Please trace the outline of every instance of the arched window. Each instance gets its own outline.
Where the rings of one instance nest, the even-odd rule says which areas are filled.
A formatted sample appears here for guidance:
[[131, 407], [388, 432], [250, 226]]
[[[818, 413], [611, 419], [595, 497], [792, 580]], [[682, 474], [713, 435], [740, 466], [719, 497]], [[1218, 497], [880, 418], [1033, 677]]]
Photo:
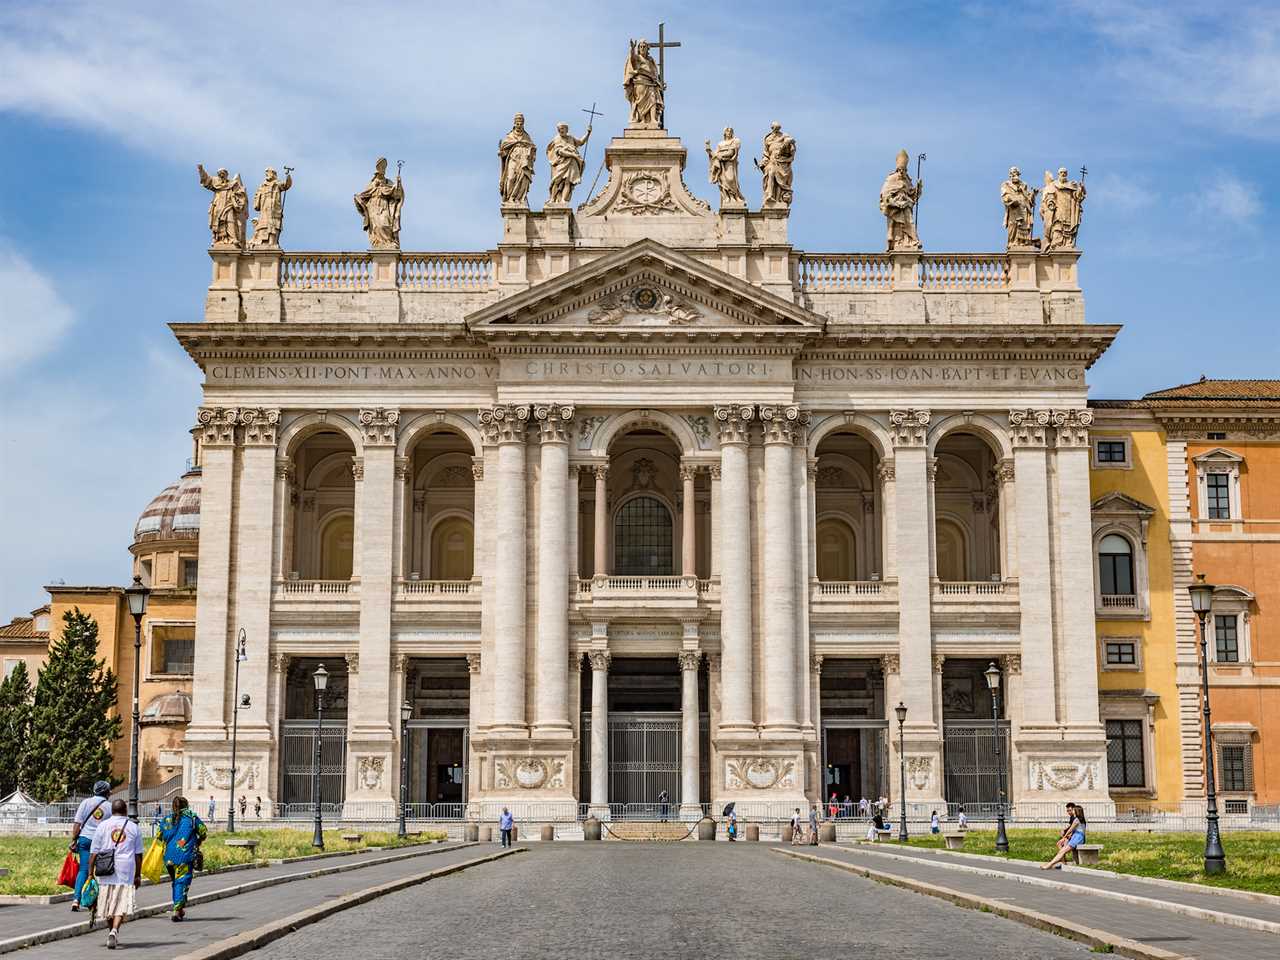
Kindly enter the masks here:
[[473, 576], [473, 531], [471, 522], [461, 517], [452, 517], [438, 523], [432, 533], [429, 577], [433, 580], [467, 580]]
[[637, 496], [625, 502], [616, 512], [614, 522], [615, 574], [623, 576], [671, 576], [674, 572], [672, 548], [673, 540], [672, 516], [666, 506], [657, 498], [649, 496]]
[[1134, 594], [1134, 571], [1132, 546], [1126, 538], [1117, 534], [1109, 534], [1103, 537], [1099, 545], [1099, 572], [1101, 592], [1103, 596], [1128, 596]]
[[322, 529], [320, 546], [321, 568], [321, 578], [327, 580], [351, 580], [353, 568], [354, 527], [352, 514], [343, 514], [329, 521]]
[[847, 524], [839, 520], [829, 519], [820, 522], [817, 526], [817, 576], [820, 581], [848, 581], [856, 579], [856, 568], [854, 546], [855, 542], [853, 532]]

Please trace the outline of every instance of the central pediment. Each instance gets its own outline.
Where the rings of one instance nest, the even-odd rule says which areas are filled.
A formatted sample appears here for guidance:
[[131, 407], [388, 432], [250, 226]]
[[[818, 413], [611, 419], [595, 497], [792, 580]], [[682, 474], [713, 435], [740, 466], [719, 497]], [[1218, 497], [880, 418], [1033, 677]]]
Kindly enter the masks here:
[[753, 333], [821, 333], [823, 318], [779, 296], [651, 239], [645, 239], [473, 312], [465, 320], [474, 331], [523, 329], [531, 333], [553, 329], [597, 329], [601, 332], [639, 330], [650, 332], [663, 328], [691, 331], [715, 330], [727, 332], [748, 329]]

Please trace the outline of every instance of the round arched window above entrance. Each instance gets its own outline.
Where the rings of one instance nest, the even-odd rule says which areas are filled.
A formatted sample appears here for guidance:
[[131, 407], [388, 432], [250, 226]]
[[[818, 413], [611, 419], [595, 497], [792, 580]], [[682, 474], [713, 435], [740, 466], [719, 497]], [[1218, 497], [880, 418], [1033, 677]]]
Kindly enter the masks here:
[[614, 514], [614, 574], [621, 576], [670, 576], [674, 574], [673, 553], [673, 525], [671, 511], [658, 499], [651, 496], [636, 496], [623, 503]]

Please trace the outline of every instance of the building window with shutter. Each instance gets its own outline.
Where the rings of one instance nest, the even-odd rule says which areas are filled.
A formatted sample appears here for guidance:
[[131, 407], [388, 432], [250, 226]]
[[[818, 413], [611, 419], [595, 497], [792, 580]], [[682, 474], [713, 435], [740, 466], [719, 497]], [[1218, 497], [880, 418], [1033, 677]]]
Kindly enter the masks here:
[[1143, 751], [1143, 721], [1135, 719], [1106, 720], [1106, 729], [1109, 785], [1114, 788], [1143, 788], [1146, 784]]
[[1250, 792], [1252, 787], [1251, 751], [1249, 743], [1226, 743], [1219, 745], [1220, 789], [1224, 792]]

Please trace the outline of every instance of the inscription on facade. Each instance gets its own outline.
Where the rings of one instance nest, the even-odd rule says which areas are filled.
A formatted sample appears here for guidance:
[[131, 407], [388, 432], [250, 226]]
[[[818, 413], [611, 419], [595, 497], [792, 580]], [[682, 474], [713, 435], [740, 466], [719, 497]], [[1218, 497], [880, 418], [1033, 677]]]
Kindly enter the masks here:
[[497, 364], [456, 363], [420, 364], [333, 363], [329, 364], [213, 364], [208, 367], [207, 381], [211, 383], [251, 383], [257, 385], [276, 383], [444, 383], [453, 384], [492, 381], [497, 375]]
[[942, 385], [997, 387], [1015, 387], [1065, 385], [1082, 385], [1084, 381], [1084, 367], [1067, 365], [1003, 364], [896, 364], [880, 363], [858, 364], [813, 363], [796, 367], [795, 378], [798, 386], [826, 386], [840, 384], [855, 384], [863, 386]]
[[565, 381], [634, 383], [680, 381], [689, 380], [774, 381], [786, 376], [787, 364], [776, 360], [758, 359], [668, 358], [664, 357], [646, 358], [621, 357], [584, 360], [541, 359], [503, 363], [503, 378], [529, 382], [561, 382]]

